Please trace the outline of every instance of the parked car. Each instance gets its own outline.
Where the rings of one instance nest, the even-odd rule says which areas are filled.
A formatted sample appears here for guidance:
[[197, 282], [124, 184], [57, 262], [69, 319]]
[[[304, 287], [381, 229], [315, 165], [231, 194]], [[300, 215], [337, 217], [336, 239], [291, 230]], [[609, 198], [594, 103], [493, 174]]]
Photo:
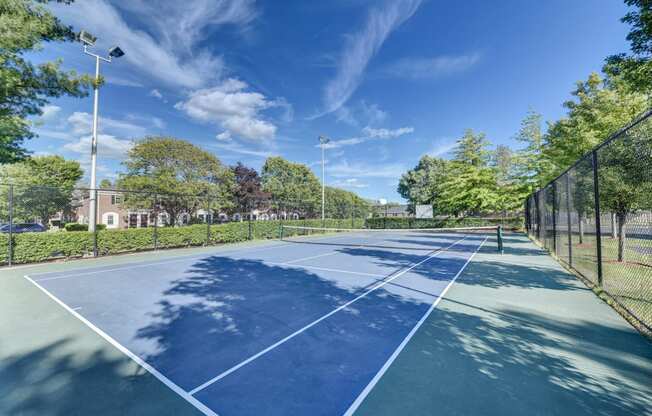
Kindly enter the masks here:
[[[12, 233], [40, 232], [45, 232], [46, 228], [43, 225], [35, 223], [19, 223], [17, 224], [13, 224], [11, 228]], [[10, 233], [10, 224], [4, 224], [0, 226], [0, 233]]]

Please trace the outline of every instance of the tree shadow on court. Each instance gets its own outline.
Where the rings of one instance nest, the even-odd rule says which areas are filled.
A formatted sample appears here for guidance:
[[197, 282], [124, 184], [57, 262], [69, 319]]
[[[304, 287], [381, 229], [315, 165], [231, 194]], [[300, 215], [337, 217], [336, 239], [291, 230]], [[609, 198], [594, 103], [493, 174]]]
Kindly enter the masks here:
[[431, 414], [433, 409], [442, 414], [522, 415], [527, 414], [552, 415], [644, 415], [652, 405], [652, 365], [652, 345], [633, 331], [595, 322], [567, 319], [562, 320], [523, 309], [477, 306], [466, 301], [447, 297], [428, 319], [382, 379], [356, 414], [367, 415], [414, 415]]
[[9, 416], [18, 415], [43, 415], [60, 416], [83, 415], [120, 415], [129, 416], [173, 414], [178, 415], [203, 415], [199, 411], [182, 399], [127, 357], [116, 352], [108, 353], [106, 349], [84, 350], [69, 338], [62, 337], [59, 341], [19, 354], [4, 357], [0, 363], [0, 414]]
[[[379, 282], [377, 278], [328, 272], [311, 272], [299, 266], [285, 267], [270, 265], [258, 260], [235, 259], [224, 256], [212, 256], [194, 262], [184, 276], [174, 281], [164, 293], [157, 312], [150, 316], [151, 324], [139, 329], [137, 335], [138, 339], [156, 344], [156, 350], [145, 357], [147, 361], [173, 378], [181, 387], [189, 390], [283, 338], [343, 304]], [[397, 303], [422, 305], [425, 294], [407, 294], [403, 296], [384, 294], [396, 298]]]

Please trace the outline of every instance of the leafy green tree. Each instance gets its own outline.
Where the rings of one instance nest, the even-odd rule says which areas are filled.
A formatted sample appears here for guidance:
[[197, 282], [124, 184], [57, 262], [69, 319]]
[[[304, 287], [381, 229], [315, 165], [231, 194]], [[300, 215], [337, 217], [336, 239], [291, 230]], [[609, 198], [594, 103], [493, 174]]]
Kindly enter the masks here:
[[[59, 156], [42, 156], [28, 159], [22, 162], [11, 164], [0, 165], [0, 183], [14, 185], [14, 214], [17, 221], [39, 221], [46, 226], [50, 220], [56, 213], [70, 214], [74, 206], [73, 190], [76, 184], [82, 177], [83, 172], [78, 162], [65, 159]], [[8, 186], [3, 185], [0, 189], [2, 204], [0, 208], [3, 217], [7, 218]]]
[[552, 166], [543, 153], [543, 147], [544, 141], [541, 127], [542, 119], [541, 115], [537, 113], [533, 110], [529, 110], [525, 117], [521, 122], [521, 126], [515, 137], [516, 140], [526, 145], [515, 154], [513, 158], [515, 179], [521, 184], [523, 194], [529, 194], [535, 190], [544, 186], [547, 173], [552, 170]]
[[361, 218], [365, 218], [369, 210], [369, 203], [365, 200], [352, 192], [328, 186], [325, 189], [325, 214], [326, 218], [340, 219]]
[[426, 155], [421, 158], [416, 166], [401, 176], [397, 190], [400, 195], [412, 204], [433, 205], [434, 210], [438, 211], [437, 203], [439, 195], [441, 191], [441, 184], [448, 174], [449, 162], [443, 159]]
[[101, 189], [111, 189], [113, 188], [113, 184], [112, 183], [109, 179], [105, 178], [100, 182], [99, 187]]
[[[48, 3], [44, 0], [39, 2], [27, 0], [2, 0], [0, 4], [0, 163], [10, 163], [26, 158], [27, 152], [23, 147], [23, 142], [34, 137], [29, 117], [41, 115], [43, 106], [48, 103], [49, 99], [67, 95], [75, 97], [84, 97], [94, 81], [90, 76], [79, 76], [73, 71], [66, 72], [61, 70], [61, 60], [34, 65], [25, 58], [25, 54], [41, 49], [43, 42], [68, 42], [76, 39], [72, 29], [61, 22], [40, 3]], [[70, 1], [59, 1], [66, 3]]]
[[448, 173], [441, 184], [441, 190], [437, 204], [443, 212], [459, 215], [465, 213], [479, 214], [483, 212], [494, 211], [499, 208], [499, 196], [495, 169], [489, 166], [490, 153], [487, 149], [489, 144], [484, 134], [476, 134], [471, 130], [467, 130], [462, 138], [458, 140], [453, 159], [448, 168]]
[[309, 168], [303, 164], [293, 163], [286, 160], [280, 157], [271, 157], [266, 160], [261, 172], [263, 190], [271, 194], [275, 204], [282, 204], [285, 209], [300, 212], [305, 215], [313, 215], [318, 211], [321, 203], [321, 188], [319, 180]]
[[586, 82], [577, 82], [577, 88], [571, 93], [576, 99], [567, 101], [563, 106], [569, 111], [566, 117], [550, 125], [547, 133], [544, 138], [544, 155], [550, 163], [551, 169], [545, 173], [546, 182], [552, 179], [594, 147], [627, 124], [647, 108], [647, 97], [642, 94], [633, 92], [624, 86], [622, 82], [616, 79], [609, 79], [607, 83], [598, 74], [592, 73]]
[[607, 57], [603, 71], [613, 77], [619, 77], [635, 90], [649, 94], [652, 89], [652, 38], [652, 3], [648, 0], [625, 0], [626, 5], [632, 8], [620, 21], [630, 24], [632, 28], [626, 38], [630, 43], [631, 55], [624, 53], [614, 55]]
[[599, 164], [598, 177], [600, 188], [600, 201], [601, 207], [615, 214], [617, 219], [618, 255], [618, 261], [625, 261], [626, 232], [625, 227], [631, 214], [641, 210], [649, 211], [652, 207], [652, 121], [648, 118], [628, 130], [626, 134], [612, 141], [598, 150], [598, 160]]
[[[180, 214], [187, 213], [194, 217], [198, 209], [206, 207], [210, 200], [210, 210], [233, 208], [235, 185], [233, 172], [221, 163], [218, 158], [187, 141], [170, 137], [151, 136], [144, 139], [136, 144], [129, 152], [128, 159], [123, 163], [128, 171], [118, 179], [118, 188], [135, 191], [125, 194], [125, 205], [137, 208], [159, 209], [169, 214], [171, 226], [176, 224]], [[155, 204], [155, 195], [159, 203]]]

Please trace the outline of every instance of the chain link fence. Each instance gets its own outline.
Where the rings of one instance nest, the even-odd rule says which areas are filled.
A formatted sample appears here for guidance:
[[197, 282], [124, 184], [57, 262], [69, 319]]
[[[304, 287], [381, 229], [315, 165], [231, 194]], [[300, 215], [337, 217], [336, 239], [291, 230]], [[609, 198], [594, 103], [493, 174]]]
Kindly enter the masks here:
[[[279, 238], [280, 226], [284, 223], [316, 227], [362, 228], [369, 214], [369, 204], [356, 197], [351, 197], [351, 201], [337, 200], [325, 200], [323, 220], [320, 200], [286, 200], [246, 198], [239, 200], [218, 195], [200, 194], [168, 194], [140, 191], [78, 188], [68, 189], [34, 185], [0, 184], [0, 265], [8, 265], [62, 259], [101, 256], [120, 253], [172, 248], [213, 245], [259, 239]], [[91, 209], [95, 205], [95, 227], [88, 226], [94, 222]]]
[[553, 181], [527, 198], [525, 206], [527, 231], [530, 237], [541, 244], [567, 266], [575, 270], [595, 287], [605, 292], [623, 309], [648, 330], [652, 330], [652, 112], [648, 112], [589, 153]]

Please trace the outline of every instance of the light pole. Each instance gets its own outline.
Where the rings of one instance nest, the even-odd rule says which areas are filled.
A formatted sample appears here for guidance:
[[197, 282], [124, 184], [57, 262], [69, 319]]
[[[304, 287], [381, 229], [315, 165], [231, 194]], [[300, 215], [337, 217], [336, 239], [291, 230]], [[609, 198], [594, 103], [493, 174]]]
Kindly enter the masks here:
[[97, 144], [98, 110], [100, 74], [100, 60], [104, 61], [108, 63], [112, 62], [112, 58], [119, 58], [125, 54], [118, 46], [111, 47], [108, 52], [109, 54], [108, 58], [102, 57], [89, 51], [88, 48], [93, 46], [98, 38], [83, 30], [79, 33], [79, 39], [83, 44], [83, 52], [95, 58], [96, 62], [95, 69], [94, 94], [93, 123], [92, 129], [91, 152], [90, 192], [89, 215], [89, 232], [95, 232], [97, 219], [96, 220], [97, 206], [96, 173]]
[[322, 226], [325, 220], [325, 145], [330, 142], [330, 139], [324, 136], [319, 136], [319, 141], [321, 149], [322, 163], [322, 212], [321, 214], [322, 222]]

